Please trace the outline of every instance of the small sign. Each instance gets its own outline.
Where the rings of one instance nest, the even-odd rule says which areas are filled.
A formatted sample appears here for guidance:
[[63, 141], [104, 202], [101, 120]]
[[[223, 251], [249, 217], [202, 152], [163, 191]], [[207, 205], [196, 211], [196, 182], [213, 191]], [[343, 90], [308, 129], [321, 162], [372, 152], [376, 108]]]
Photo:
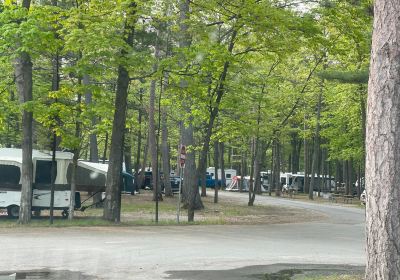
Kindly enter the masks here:
[[181, 168], [184, 168], [185, 167], [186, 153], [186, 147], [183, 145], [181, 145], [180, 148], [180, 164]]

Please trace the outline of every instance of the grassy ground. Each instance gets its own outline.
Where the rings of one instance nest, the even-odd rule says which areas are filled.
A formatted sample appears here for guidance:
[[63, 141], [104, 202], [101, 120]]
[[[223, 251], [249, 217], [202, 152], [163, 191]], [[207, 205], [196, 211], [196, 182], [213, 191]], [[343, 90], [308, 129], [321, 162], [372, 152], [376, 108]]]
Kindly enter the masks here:
[[[294, 208], [271, 206], [256, 206], [250, 207], [233, 199], [221, 198], [218, 204], [213, 203], [213, 196], [211, 193], [208, 197], [202, 198], [205, 208], [196, 212], [195, 216], [196, 224], [267, 224], [288, 223], [303, 222], [323, 219], [324, 218], [321, 214], [311, 211], [299, 210]], [[152, 199], [152, 193], [148, 191], [142, 191], [141, 194], [133, 196], [129, 195], [122, 195], [121, 226], [137, 225], [151, 225], [155, 224], [155, 203]], [[54, 222], [54, 226], [64, 227], [65, 226], [106, 226], [114, 224], [101, 219], [103, 211], [102, 209], [88, 208], [84, 212], [76, 211], [76, 218], [72, 221], [62, 219], [60, 215], [60, 211], [55, 211], [57, 216]], [[177, 204], [177, 196], [172, 197], [164, 197], [162, 202], [159, 202], [159, 225], [172, 225], [177, 224], [176, 220]], [[48, 211], [42, 211], [41, 217], [33, 219], [31, 226], [46, 226], [49, 224], [48, 219]], [[0, 227], [16, 227], [16, 220], [9, 219], [4, 216], [0, 216]], [[187, 225], [187, 210], [181, 208], [181, 215], [180, 217], [181, 225]]]

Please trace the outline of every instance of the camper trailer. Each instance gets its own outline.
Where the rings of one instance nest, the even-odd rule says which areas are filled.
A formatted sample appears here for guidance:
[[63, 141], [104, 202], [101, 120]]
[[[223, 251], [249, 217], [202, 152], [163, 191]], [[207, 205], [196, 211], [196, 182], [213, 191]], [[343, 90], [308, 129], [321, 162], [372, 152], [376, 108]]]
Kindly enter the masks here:
[[[18, 217], [21, 195], [21, 181], [22, 149], [0, 148], [0, 208], [7, 209], [7, 214], [12, 217]], [[44, 151], [32, 150], [33, 174], [32, 211], [38, 211], [50, 208], [51, 186], [51, 177], [52, 155], [50, 151]], [[55, 187], [54, 198], [54, 210], [62, 210], [62, 215], [67, 217], [70, 204], [71, 195], [70, 188], [73, 164], [72, 163], [73, 154], [68, 152], [56, 152], [56, 175], [54, 183]], [[83, 161], [79, 161], [76, 171], [76, 182], [75, 207], [80, 208], [80, 192], [100, 193], [105, 191], [106, 180], [108, 165], [106, 164], [92, 163]], [[128, 180], [132, 180], [132, 176], [124, 172], [122, 175], [125, 183]], [[130, 191], [124, 185], [121, 190]]]
[[[21, 179], [22, 149], [0, 149], [0, 208], [7, 209], [7, 214], [12, 217], [18, 217], [21, 195]], [[36, 210], [49, 209], [50, 205], [51, 191], [51, 172], [52, 158], [50, 153], [42, 152], [34, 150], [32, 155], [33, 165], [33, 182], [32, 205], [32, 210]], [[57, 171], [55, 179], [54, 205], [54, 209], [63, 211], [63, 215], [67, 216], [71, 196], [69, 188], [67, 184], [67, 167], [72, 161], [72, 153], [57, 152], [56, 159], [56, 165], [55, 167]]]
[[[238, 172], [234, 169], [224, 169], [225, 175], [225, 182], [226, 186], [229, 186], [231, 184], [233, 177], [235, 177], [237, 173]], [[206, 169], [207, 175], [208, 175], [212, 176], [210, 177], [215, 180], [215, 167], [210, 167]], [[218, 179], [222, 180], [221, 179], [221, 169], [218, 169]]]
[[[250, 188], [250, 176], [243, 176], [245, 177], [238, 176], [234, 176], [231, 182], [226, 189], [226, 191], [241, 191], [248, 192]], [[267, 192], [267, 191], [261, 183], [261, 191], [263, 192]]]

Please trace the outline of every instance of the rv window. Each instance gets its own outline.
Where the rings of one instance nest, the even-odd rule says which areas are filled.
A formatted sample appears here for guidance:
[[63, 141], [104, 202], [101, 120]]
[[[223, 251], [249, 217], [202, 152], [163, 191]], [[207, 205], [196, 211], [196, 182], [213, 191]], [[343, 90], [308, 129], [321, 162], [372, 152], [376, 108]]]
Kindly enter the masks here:
[[18, 185], [19, 183], [21, 174], [20, 169], [19, 167], [11, 165], [0, 165], [0, 183], [5, 184], [14, 184]]
[[[42, 160], [37, 160], [36, 163], [36, 168], [35, 183], [44, 184], [51, 184], [51, 174], [52, 162], [47, 160], [46, 161]], [[55, 174], [57, 174], [57, 164], [55, 164]]]
[[[105, 186], [106, 180], [106, 179], [105, 175], [80, 166], [77, 167], [76, 176], [77, 180], [76, 184], [78, 185], [91, 186]], [[67, 180], [69, 184], [71, 181], [71, 176], [73, 164], [69, 164], [67, 171]], [[148, 172], [146, 171], [145, 175]]]
[[227, 173], [229, 174], [226, 174], [226, 178], [228, 179], [231, 178], [231, 174]]

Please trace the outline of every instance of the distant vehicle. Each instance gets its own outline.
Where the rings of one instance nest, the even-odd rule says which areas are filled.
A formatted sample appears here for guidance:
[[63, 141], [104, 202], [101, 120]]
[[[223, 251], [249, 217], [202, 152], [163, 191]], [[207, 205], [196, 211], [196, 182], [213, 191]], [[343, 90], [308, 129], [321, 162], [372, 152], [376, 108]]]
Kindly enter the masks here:
[[[234, 176], [232, 180], [230, 185], [226, 188], [226, 191], [241, 191], [248, 192], [250, 188], [250, 176], [244, 176], [243, 178], [240, 176]], [[263, 192], [267, 192], [267, 188], [266, 190], [262, 184], [261, 185], [261, 191]], [[242, 187], [241, 185], [242, 183]]]
[[[171, 188], [173, 193], [179, 193], [179, 186], [181, 178], [178, 176], [170, 176], [170, 180]], [[162, 189], [163, 193], [165, 191], [165, 187], [163, 183], [162, 185]]]
[[[216, 181], [217, 180], [213, 179], [212, 175], [208, 174], [206, 176], [206, 187], [209, 188], [214, 188], [216, 183]], [[220, 188], [222, 185], [222, 180], [218, 180], [217, 183]], [[198, 180], [198, 185], [201, 186], [201, 179]]]
[[[231, 182], [233, 178], [233, 177], [237, 175], [237, 171], [234, 169], [224, 169], [226, 186], [228, 186]], [[206, 171], [208, 175], [211, 175], [212, 179], [215, 179], [215, 167], [208, 167]], [[222, 179], [221, 170], [221, 169], [218, 169], [218, 178]]]

